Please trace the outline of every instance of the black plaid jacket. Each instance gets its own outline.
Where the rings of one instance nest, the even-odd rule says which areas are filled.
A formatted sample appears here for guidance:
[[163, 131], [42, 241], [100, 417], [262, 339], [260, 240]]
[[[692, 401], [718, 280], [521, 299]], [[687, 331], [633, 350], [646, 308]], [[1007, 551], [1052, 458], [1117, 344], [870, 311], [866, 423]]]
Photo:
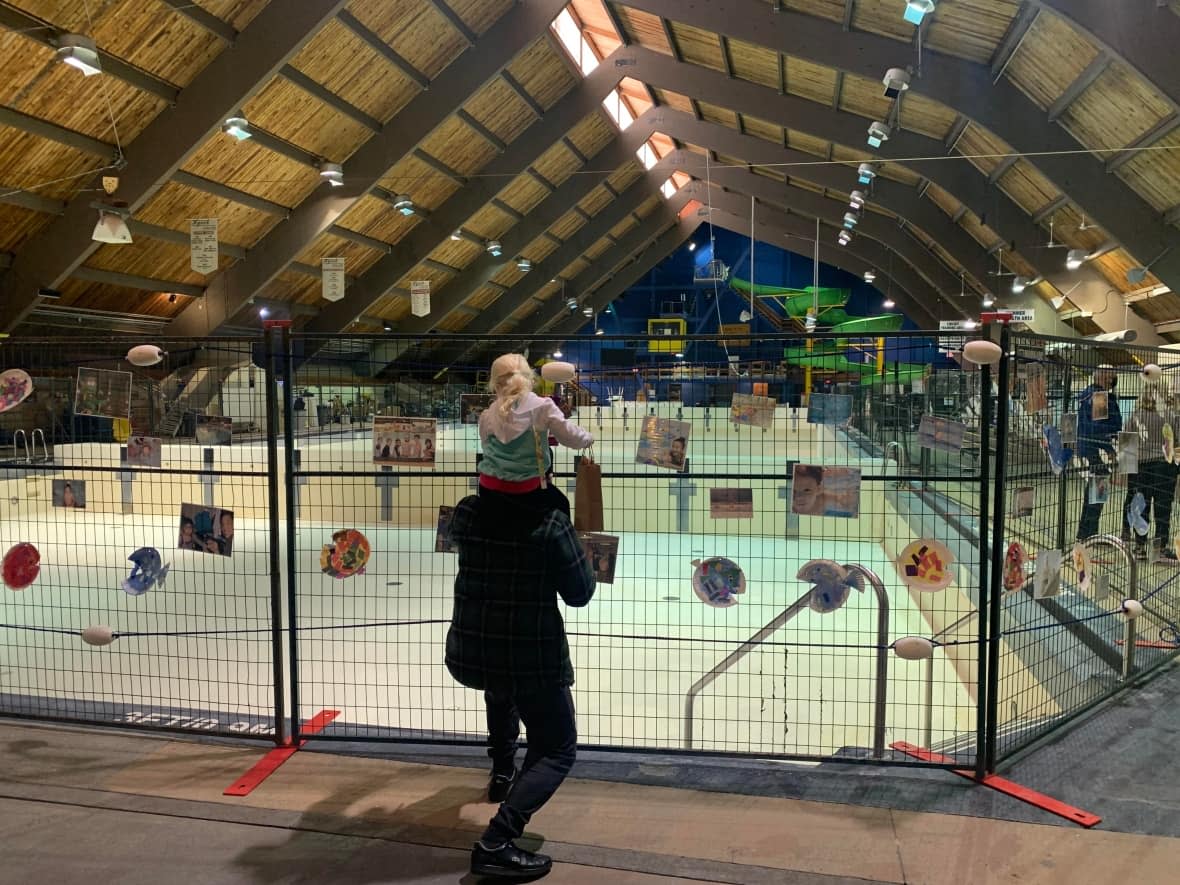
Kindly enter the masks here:
[[557, 605], [558, 593], [569, 606], [585, 606], [596, 588], [592, 569], [567, 515], [547, 507], [542, 509], [524, 500], [527, 496], [482, 495], [466, 497], [456, 506], [451, 525], [452, 538], [458, 548], [459, 566], [455, 584], [453, 616], [446, 643], [446, 666], [457, 681], [470, 688], [524, 691], [541, 686], [573, 684], [574, 676], [562, 618]]

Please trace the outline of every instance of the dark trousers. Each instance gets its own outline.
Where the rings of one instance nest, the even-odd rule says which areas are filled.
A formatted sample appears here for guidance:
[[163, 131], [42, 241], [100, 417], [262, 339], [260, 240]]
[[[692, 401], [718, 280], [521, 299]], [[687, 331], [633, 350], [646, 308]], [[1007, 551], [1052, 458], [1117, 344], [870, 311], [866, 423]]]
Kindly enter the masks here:
[[1161, 549], [1166, 548], [1170, 541], [1170, 524], [1177, 473], [1176, 467], [1162, 460], [1140, 461], [1137, 474], [1128, 477], [1128, 487], [1124, 502], [1122, 535], [1125, 539], [1130, 537], [1131, 530], [1126, 520], [1126, 514], [1136, 493], [1142, 493], [1147, 507], [1144, 513], [1145, 519], [1150, 514], [1154, 516], [1156, 538], [1161, 544]]
[[[1103, 503], [1089, 503], [1089, 479], [1083, 486], [1082, 510], [1076, 540], [1083, 540], [1098, 534], [1103, 507]], [[1097, 454], [1088, 458], [1090, 476], [1110, 476], [1110, 470]]]
[[506, 773], [512, 771], [521, 721], [527, 729], [528, 750], [515, 783], [482, 837], [485, 844], [496, 845], [521, 836], [530, 819], [554, 794], [570, 771], [575, 761], [577, 740], [574, 705], [569, 687], [554, 685], [523, 692], [486, 691], [485, 698], [489, 739], [488, 755], [492, 758], [494, 770]]

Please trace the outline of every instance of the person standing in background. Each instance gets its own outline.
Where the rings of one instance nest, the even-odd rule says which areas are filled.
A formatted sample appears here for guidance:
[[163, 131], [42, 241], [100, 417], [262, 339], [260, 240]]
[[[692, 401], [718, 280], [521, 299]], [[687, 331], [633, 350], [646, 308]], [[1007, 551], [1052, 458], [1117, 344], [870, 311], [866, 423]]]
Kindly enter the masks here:
[[[1112, 462], [1116, 458], [1113, 443], [1123, 426], [1120, 408], [1114, 392], [1117, 382], [1117, 376], [1112, 365], [1102, 364], [1095, 370], [1092, 383], [1080, 393], [1078, 403], [1077, 455], [1089, 464], [1089, 475], [1093, 477], [1109, 476], [1110, 470], [1102, 456], [1104, 452]], [[1087, 492], [1088, 484], [1083, 491], [1083, 504], [1076, 539], [1083, 540], [1098, 534], [1103, 506], [1103, 502], [1090, 503]]]

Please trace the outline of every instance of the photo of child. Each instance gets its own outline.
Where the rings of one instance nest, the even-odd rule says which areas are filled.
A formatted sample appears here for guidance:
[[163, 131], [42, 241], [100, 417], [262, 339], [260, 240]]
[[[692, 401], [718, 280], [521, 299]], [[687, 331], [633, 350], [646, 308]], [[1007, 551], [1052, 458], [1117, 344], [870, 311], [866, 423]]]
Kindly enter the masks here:
[[400, 418], [385, 416], [376, 416], [373, 420], [373, 462], [379, 464], [388, 465], [433, 466], [436, 458], [436, 419], [412, 418]]
[[791, 498], [791, 512], [801, 515], [843, 518], [856, 518], [859, 514], [859, 503], [861, 479], [860, 468], [840, 467], [823, 467], [816, 465], [794, 464]]
[[452, 541], [451, 532], [451, 523], [454, 512], [454, 507], [442, 504], [439, 508], [434, 551], [438, 553], [457, 553], [458, 549]]
[[58, 507], [84, 509], [86, 505], [86, 480], [54, 479], [52, 483], [52, 500], [53, 506]]
[[182, 503], [181, 510], [177, 548], [225, 556], [232, 555], [235, 531], [233, 511], [214, 507], [186, 503]]
[[1015, 517], [1024, 518], [1032, 517], [1034, 512], [1036, 491], [1034, 487], [1026, 486], [1022, 486], [1014, 490], [1013, 495], [1012, 512]]
[[74, 413], [79, 415], [128, 419], [130, 416], [131, 388], [132, 376], [130, 372], [126, 372], [89, 368], [79, 368], [77, 373], [74, 406]]
[[606, 584], [613, 584], [616, 566], [619, 541], [619, 537], [598, 533], [585, 532], [578, 535], [593, 569], [596, 581]]
[[636, 456], [636, 463], [684, 471], [687, 461], [687, 446], [692, 426], [688, 422], [678, 421], [650, 416], [646, 416], [643, 421]]
[[162, 440], [159, 438], [143, 436], [132, 436], [128, 439], [126, 464], [130, 466], [138, 466], [159, 468], [161, 464], [162, 452]]

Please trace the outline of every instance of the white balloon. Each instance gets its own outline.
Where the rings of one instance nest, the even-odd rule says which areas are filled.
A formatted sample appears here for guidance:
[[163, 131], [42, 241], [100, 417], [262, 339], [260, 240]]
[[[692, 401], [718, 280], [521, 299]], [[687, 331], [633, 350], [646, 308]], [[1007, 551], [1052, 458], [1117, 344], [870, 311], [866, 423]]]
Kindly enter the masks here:
[[1135, 620], [1143, 614], [1144, 610], [1142, 603], [1133, 599], [1126, 599], [1121, 607], [1123, 612], [1129, 620]]
[[963, 349], [963, 355], [969, 361], [978, 365], [992, 365], [998, 362], [1002, 355], [1002, 351], [999, 345], [989, 340], [974, 340], [967, 343]]
[[541, 375], [546, 380], [555, 383], [565, 383], [571, 381], [575, 376], [575, 368], [572, 363], [564, 362], [548, 362], [541, 367]]
[[920, 660], [932, 657], [935, 645], [931, 640], [921, 636], [908, 636], [897, 639], [893, 644], [893, 648], [897, 656], [905, 660]]
[[91, 625], [83, 630], [81, 635], [84, 642], [93, 646], [106, 646], [113, 642], [115, 637], [113, 628], [107, 625]]
[[1147, 380], [1152, 381], [1159, 379], [1162, 375], [1162, 368], [1156, 364], [1148, 364], [1143, 367], [1142, 372], [1143, 375]]
[[134, 347], [129, 350], [126, 356], [127, 361], [134, 365], [143, 367], [155, 365], [162, 361], [165, 354], [158, 346], [145, 344]]

